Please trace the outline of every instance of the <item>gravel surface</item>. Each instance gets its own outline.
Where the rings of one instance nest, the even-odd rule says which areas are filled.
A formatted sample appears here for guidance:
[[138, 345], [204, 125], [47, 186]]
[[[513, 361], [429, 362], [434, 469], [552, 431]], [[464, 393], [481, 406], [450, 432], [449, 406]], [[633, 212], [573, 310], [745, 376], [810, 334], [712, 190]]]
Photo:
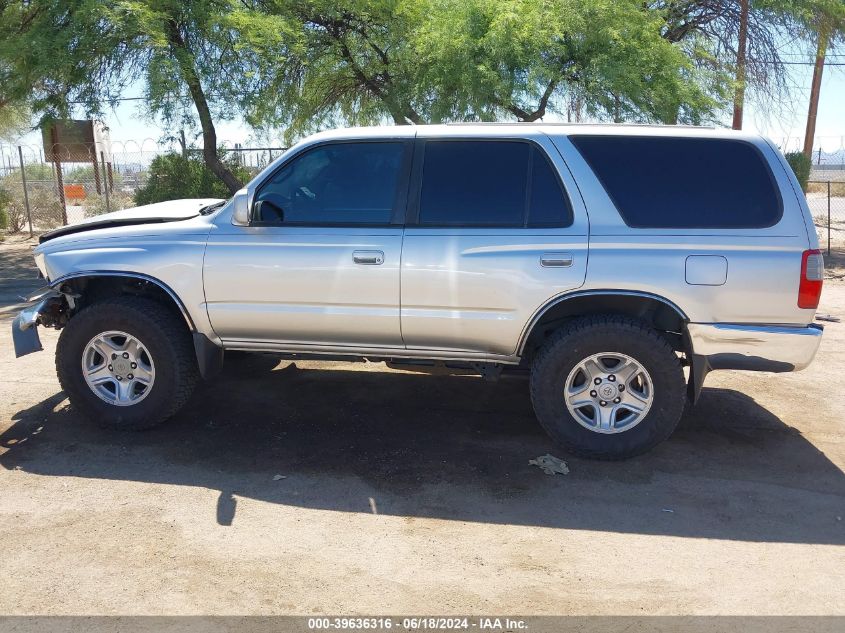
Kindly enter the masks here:
[[[382, 364], [290, 363], [259, 355], [228, 363], [223, 375], [201, 388], [183, 412], [160, 429], [136, 434], [103, 431], [71, 410], [53, 371], [56, 331], [41, 331], [45, 351], [14, 360], [9, 329], [13, 310], [0, 308], [0, 614], [271, 614], [354, 613], [691, 614], [845, 614], [845, 323], [829, 323], [818, 358], [806, 372], [785, 375], [719, 372], [709, 375], [700, 403], [686, 415], [676, 435], [648, 455], [623, 463], [596, 463], [568, 457], [551, 444], [533, 419], [526, 381], [512, 378], [492, 384], [473, 377], [435, 377], [386, 369]], [[34, 286], [28, 241], [9, 240], [0, 246], [0, 303], [8, 305]], [[845, 317], [845, 281], [827, 281], [820, 312]], [[548, 453], [566, 460], [570, 474], [548, 476], [528, 461]]]

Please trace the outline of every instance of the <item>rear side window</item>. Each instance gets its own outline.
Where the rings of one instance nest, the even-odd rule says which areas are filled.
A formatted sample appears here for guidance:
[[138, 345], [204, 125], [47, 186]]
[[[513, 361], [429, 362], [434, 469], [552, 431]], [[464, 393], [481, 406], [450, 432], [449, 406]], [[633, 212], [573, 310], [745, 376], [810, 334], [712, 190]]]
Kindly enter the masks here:
[[776, 224], [782, 216], [782, 202], [773, 177], [764, 158], [756, 148], [747, 142], [719, 139], [575, 135], [570, 138], [606, 189], [626, 224], [638, 228], [763, 228]]
[[530, 143], [515, 141], [444, 141], [426, 141], [425, 148], [420, 199], [419, 223], [426, 225], [451, 226], [561, 227], [570, 225], [572, 221], [571, 209], [557, 176], [544, 153]]

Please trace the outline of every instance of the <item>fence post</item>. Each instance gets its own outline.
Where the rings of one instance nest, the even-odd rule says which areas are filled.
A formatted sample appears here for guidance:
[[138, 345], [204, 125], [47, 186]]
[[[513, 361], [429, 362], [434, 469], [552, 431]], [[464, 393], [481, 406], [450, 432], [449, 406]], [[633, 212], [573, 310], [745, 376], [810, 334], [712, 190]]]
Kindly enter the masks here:
[[52, 125], [50, 131], [51, 135], [52, 155], [55, 170], [54, 172], [56, 180], [60, 205], [61, 203], [63, 225], [66, 226], [68, 223], [66, 198], [65, 196], [61, 160], [59, 153], [60, 148], [58, 144], [58, 140], [56, 130], [56, 126]]
[[21, 170], [22, 184], [23, 189], [25, 206], [30, 231], [30, 238], [33, 238], [33, 228], [30, 207], [28, 198], [28, 194], [26, 178], [21, 146], [19, 144], [18, 150], [20, 166]]
[[829, 179], [827, 182], [827, 231], [827, 254], [829, 258], [831, 255], [831, 182]]
[[[108, 181], [106, 181], [104, 189], [105, 194], [106, 210], [107, 213], [110, 212], [110, 208], [109, 187]], [[104, 174], [106, 174], [106, 164], [103, 150], [99, 153], [101, 154], [102, 172]], [[95, 161], [96, 164], [96, 158]]]

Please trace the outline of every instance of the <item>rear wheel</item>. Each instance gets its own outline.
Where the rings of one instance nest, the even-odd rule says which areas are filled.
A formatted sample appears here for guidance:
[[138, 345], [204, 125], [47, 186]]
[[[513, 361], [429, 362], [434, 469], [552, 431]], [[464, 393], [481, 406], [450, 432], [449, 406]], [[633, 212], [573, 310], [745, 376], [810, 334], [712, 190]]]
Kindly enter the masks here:
[[59, 379], [73, 406], [90, 418], [105, 426], [130, 430], [139, 430], [153, 427], [173, 415], [189, 398], [199, 378], [195, 357], [189, 333], [180, 318], [165, 307], [152, 300], [133, 297], [117, 297], [93, 304], [76, 314], [64, 328], [58, 342], [56, 362]]
[[639, 320], [618, 316], [592, 316], [573, 320], [549, 339], [533, 362], [531, 373], [531, 396], [538, 420], [553, 439], [569, 452], [596, 459], [623, 459], [643, 453], [670, 436], [676, 427], [683, 411], [685, 387], [682, 369], [677, 355], [664, 337]]

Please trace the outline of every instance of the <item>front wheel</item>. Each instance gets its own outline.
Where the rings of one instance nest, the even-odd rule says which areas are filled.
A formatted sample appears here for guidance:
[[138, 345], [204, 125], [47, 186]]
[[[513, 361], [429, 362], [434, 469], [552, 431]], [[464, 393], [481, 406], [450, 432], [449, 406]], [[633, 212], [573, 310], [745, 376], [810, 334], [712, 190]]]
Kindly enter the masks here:
[[63, 330], [58, 341], [56, 361], [59, 380], [74, 407], [102, 425], [118, 429], [139, 430], [153, 427], [170, 417], [188, 400], [199, 378], [195, 357], [189, 333], [179, 317], [155, 301], [134, 297], [117, 297], [90, 305], [74, 316]]
[[619, 316], [596, 316], [574, 319], [547, 341], [533, 362], [531, 372], [531, 397], [538, 420], [551, 437], [567, 451], [590, 458], [614, 460], [623, 459], [644, 453], [670, 436], [679, 422], [684, 406], [685, 388], [683, 372], [677, 355], [664, 337], [638, 320]]

